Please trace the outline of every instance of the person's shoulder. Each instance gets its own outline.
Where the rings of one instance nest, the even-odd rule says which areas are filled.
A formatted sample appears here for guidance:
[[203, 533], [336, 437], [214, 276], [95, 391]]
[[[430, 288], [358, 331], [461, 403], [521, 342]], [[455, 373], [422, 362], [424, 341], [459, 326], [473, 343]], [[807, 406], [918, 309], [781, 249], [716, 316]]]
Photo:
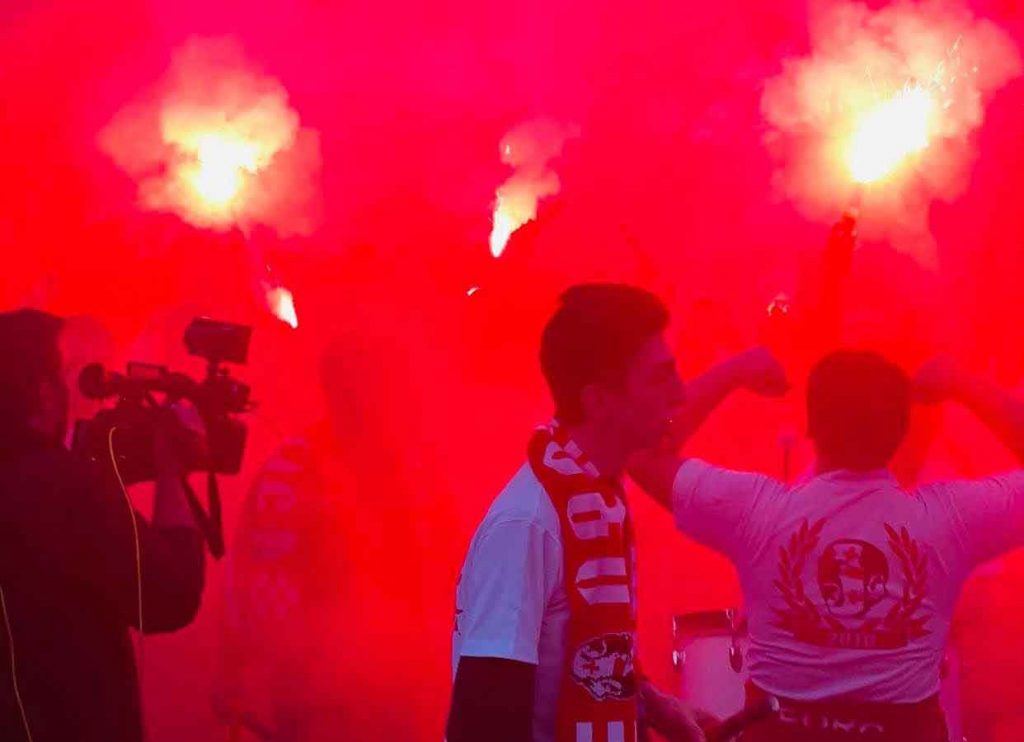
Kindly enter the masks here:
[[557, 512], [548, 494], [527, 462], [522, 465], [493, 501], [480, 527], [482, 532], [499, 526], [517, 524], [524, 527], [537, 528], [560, 540], [560, 524]]
[[318, 436], [316, 427], [283, 438], [262, 463], [253, 482], [253, 489], [257, 491], [267, 487], [274, 489], [280, 486], [289, 486], [308, 473], [317, 470], [326, 456], [320, 452], [325, 447]]
[[913, 496], [924, 501], [937, 498], [959, 499], [963, 498], [980, 497], [992, 492], [1024, 492], [1024, 469], [1018, 469], [1001, 474], [971, 479], [954, 479], [931, 482], [917, 486], [910, 492]]
[[742, 488], [774, 496], [786, 495], [792, 493], [792, 488], [784, 482], [761, 472], [732, 469], [715, 465], [698, 458], [686, 458], [680, 465], [673, 482], [673, 489], [679, 491], [697, 487], [714, 491], [727, 489], [731, 491]]
[[260, 472], [262, 479], [287, 479], [296, 475], [309, 468], [313, 465], [313, 446], [308, 436], [300, 435], [293, 435], [284, 439], [265, 461]]
[[310, 477], [321, 473], [316, 456], [316, 439], [309, 431], [285, 437], [260, 466], [247, 490], [242, 511], [241, 526], [243, 530], [277, 522], [299, 507], [303, 483]]

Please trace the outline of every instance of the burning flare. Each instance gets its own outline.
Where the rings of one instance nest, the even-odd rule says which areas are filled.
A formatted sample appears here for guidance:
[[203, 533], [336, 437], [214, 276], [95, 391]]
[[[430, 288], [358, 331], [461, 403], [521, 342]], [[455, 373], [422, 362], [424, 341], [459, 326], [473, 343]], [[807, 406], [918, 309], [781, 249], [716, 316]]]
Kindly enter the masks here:
[[240, 192], [246, 174], [252, 175], [258, 171], [258, 147], [251, 142], [241, 139], [234, 139], [222, 133], [208, 133], [199, 137], [194, 153], [196, 164], [183, 170], [181, 174], [186, 178], [197, 195], [212, 208], [227, 208]]
[[559, 124], [550, 120], [540, 119], [521, 124], [509, 132], [503, 139], [500, 146], [502, 162], [516, 168], [515, 172], [497, 190], [489, 242], [492, 256], [497, 258], [502, 255], [512, 234], [525, 223], [536, 218], [538, 201], [542, 198], [558, 194], [561, 186], [558, 176], [550, 166], [550, 161], [560, 155], [567, 138], [578, 135], [577, 128]]
[[532, 217], [529, 213], [513, 217], [509, 207], [499, 190], [496, 200], [492, 222], [492, 228], [489, 239], [489, 244], [492, 256], [497, 258], [502, 255], [513, 232]]
[[497, 258], [502, 255], [512, 234], [524, 224], [536, 218], [538, 202], [540, 198], [557, 194], [559, 187], [557, 176], [551, 175], [550, 180], [519, 182], [514, 176], [501, 187], [497, 193], [489, 242], [492, 256]]
[[928, 146], [932, 125], [932, 119], [936, 112], [935, 100], [929, 92], [917, 85], [908, 85], [889, 100], [861, 117], [851, 144], [848, 160], [851, 175], [857, 183], [864, 184], [875, 182], [890, 174], [911, 155], [921, 152]]
[[265, 291], [267, 305], [274, 316], [294, 329], [298, 329], [299, 323], [292, 292], [283, 286], [266, 286]]

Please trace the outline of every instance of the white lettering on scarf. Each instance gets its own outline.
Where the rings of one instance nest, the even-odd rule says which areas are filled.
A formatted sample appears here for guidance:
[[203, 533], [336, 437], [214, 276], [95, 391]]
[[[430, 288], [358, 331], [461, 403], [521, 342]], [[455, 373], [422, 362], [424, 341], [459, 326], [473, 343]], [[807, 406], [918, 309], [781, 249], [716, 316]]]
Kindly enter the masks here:
[[[607, 722], [606, 734], [605, 736], [608, 742], [626, 742], [626, 731], [624, 722], [620, 721]], [[577, 722], [576, 727], [576, 742], [595, 742], [593, 722]], [[633, 724], [633, 734], [631, 738], [633, 740], [637, 739], [637, 732], [635, 722]]]
[[622, 525], [626, 518], [626, 508], [620, 497], [614, 496], [614, 505], [608, 506], [603, 496], [598, 491], [576, 495], [569, 499], [567, 505], [567, 513], [570, 525], [577, 538], [585, 540], [608, 537], [611, 524]]
[[552, 441], [548, 443], [545, 451], [543, 462], [545, 466], [565, 476], [580, 475], [584, 473], [583, 469], [575, 461], [558, 443]]
[[[604, 557], [590, 559], [583, 563], [577, 571], [576, 588], [589, 605], [601, 604], [631, 604], [630, 591], [627, 579], [627, 569], [626, 560], [621, 557]], [[601, 580], [601, 584], [583, 586], [582, 583]]]

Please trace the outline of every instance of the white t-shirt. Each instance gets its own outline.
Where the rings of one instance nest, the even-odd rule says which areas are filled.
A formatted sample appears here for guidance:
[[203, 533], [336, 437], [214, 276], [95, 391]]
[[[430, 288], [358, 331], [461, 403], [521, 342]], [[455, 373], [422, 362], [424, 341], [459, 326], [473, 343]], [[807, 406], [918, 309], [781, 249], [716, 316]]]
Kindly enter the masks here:
[[936, 483], [906, 493], [887, 471], [862, 474], [832, 471], [791, 488], [767, 476], [723, 470], [694, 459], [682, 464], [673, 485], [673, 509], [678, 529], [727, 556], [738, 569], [750, 631], [749, 667], [752, 681], [771, 694], [807, 701], [835, 698], [870, 702], [907, 703], [920, 701], [938, 692], [940, 666], [956, 601], [966, 577], [975, 566], [1024, 543], [1024, 470], [982, 480]]
[[564, 584], [563, 552], [558, 515], [548, 495], [527, 462], [517, 473], [495, 500], [473, 537], [460, 577], [456, 597], [456, 619], [453, 640], [453, 675], [462, 656], [508, 659], [536, 665], [533, 742], [554, 742], [557, 705], [566, 645], [569, 606]]

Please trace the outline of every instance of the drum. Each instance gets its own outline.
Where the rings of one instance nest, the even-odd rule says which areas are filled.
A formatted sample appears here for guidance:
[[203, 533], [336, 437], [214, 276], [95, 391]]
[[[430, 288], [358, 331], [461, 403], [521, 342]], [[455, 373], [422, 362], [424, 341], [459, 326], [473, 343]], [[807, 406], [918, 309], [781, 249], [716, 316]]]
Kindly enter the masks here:
[[[679, 614], [673, 618], [673, 642], [672, 663], [679, 676], [679, 697], [695, 707], [707, 711], [721, 719], [741, 711], [745, 702], [745, 685], [748, 679], [746, 656], [749, 642], [746, 623], [739, 610], [732, 608]], [[941, 668], [940, 702], [946, 717], [950, 741], [957, 742], [964, 741], [960, 697], [961, 659], [956, 642], [950, 641]]]
[[746, 652], [748, 644], [746, 624], [736, 609], [722, 609], [688, 613], [675, 616], [673, 620], [673, 665], [679, 676], [679, 696], [693, 706], [707, 711], [719, 718], [725, 718], [742, 710], [745, 700], [745, 685], [748, 678], [746, 663]]

